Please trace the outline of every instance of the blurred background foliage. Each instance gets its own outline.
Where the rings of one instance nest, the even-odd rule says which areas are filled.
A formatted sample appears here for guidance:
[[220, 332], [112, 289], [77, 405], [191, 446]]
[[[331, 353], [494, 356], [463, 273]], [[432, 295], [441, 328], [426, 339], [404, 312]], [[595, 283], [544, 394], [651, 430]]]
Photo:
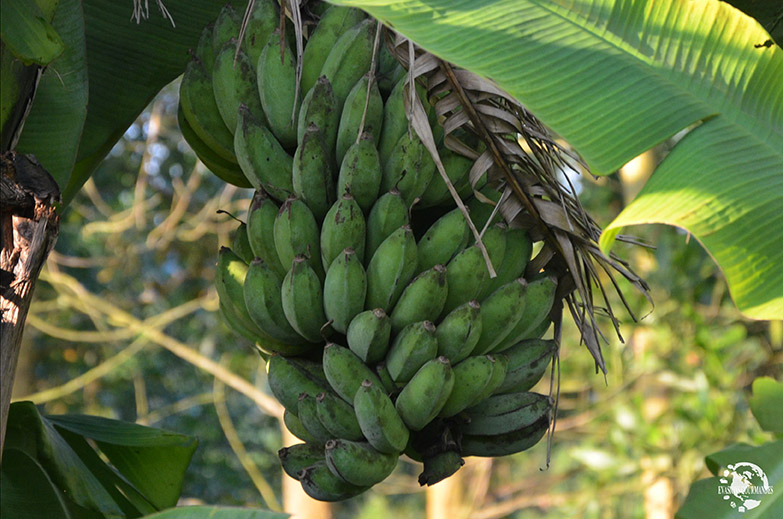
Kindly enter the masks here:
[[[219, 319], [213, 281], [218, 246], [229, 245], [236, 222], [218, 208], [242, 218], [253, 193], [224, 184], [202, 167], [181, 137], [176, 123], [177, 87], [166, 87], [125, 134], [63, 216], [59, 240], [39, 283], [30, 312], [13, 397], [34, 400], [48, 414], [85, 413], [127, 420], [197, 436], [200, 443], [185, 481], [183, 502], [274, 507], [282, 500], [282, 477], [276, 454], [283, 441], [274, 403], [268, 403], [264, 364], [246, 341], [232, 334]], [[627, 286], [622, 287], [636, 316], [647, 316], [637, 324], [624, 314], [619, 327], [624, 343], [617, 338], [608, 319], [603, 324], [608, 377], [600, 375], [566, 317], [560, 360], [560, 404], [549, 469], [546, 442], [518, 455], [493, 460], [471, 459], [456, 476], [426, 492], [416, 485], [417, 464], [402, 461], [394, 475], [363, 496], [330, 507], [334, 518], [424, 517], [476, 518], [633, 518], [672, 517], [693, 481], [708, 475], [703, 456], [734, 442], [757, 444], [770, 439], [751, 416], [747, 401], [752, 380], [762, 374], [782, 379], [783, 323], [746, 321], [732, 305], [723, 277], [699, 244], [682, 231], [661, 225], [634, 229], [656, 250], [627, 246], [616, 248], [650, 284], [655, 308]], [[620, 212], [631, 183], [620, 174], [602, 178], [579, 177], [580, 200], [602, 226]], [[536, 390], [548, 393], [550, 381], [546, 376]]]

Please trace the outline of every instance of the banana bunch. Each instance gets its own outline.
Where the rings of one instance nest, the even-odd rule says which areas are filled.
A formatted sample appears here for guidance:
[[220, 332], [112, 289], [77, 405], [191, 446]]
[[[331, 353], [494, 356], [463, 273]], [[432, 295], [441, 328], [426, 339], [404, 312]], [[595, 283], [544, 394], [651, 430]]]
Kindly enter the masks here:
[[[256, 1], [243, 43], [237, 48], [239, 17], [229, 5], [204, 33], [182, 80], [180, 110], [184, 136], [211, 170], [230, 183], [255, 188], [255, 195], [230, 247], [219, 250], [216, 283], [223, 320], [237, 333], [254, 343], [267, 362], [269, 388], [285, 409], [284, 423], [303, 443], [280, 450], [282, 468], [316, 499], [332, 501], [353, 497], [389, 476], [402, 453], [423, 463], [420, 484], [434, 484], [459, 470], [465, 456], [497, 456], [520, 452], [535, 444], [549, 428], [552, 406], [549, 397], [529, 391], [543, 375], [556, 352], [554, 341], [543, 339], [555, 299], [556, 279], [542, 275], [528, 280], [523, 277], [533, 246], [525, 231], [499, 223], [489, 224], [481, 239], [498, 276], [491, 277], [485, 257], [422, 142], [409, 128], [404, 106], [406, 75], [394, 59], [381, 53], [378, 70], [371, 67], [376, 24], [359, 10], [329, 6], [308, 36], [302, 57], [301, 96], [296, 95], [296, 60], [292, 45], [279, 31], [280, 10], [275, 0]], [[468, 203], [474, 194], [468, 180], [472, 162], [439, 144], [448, 177]]]

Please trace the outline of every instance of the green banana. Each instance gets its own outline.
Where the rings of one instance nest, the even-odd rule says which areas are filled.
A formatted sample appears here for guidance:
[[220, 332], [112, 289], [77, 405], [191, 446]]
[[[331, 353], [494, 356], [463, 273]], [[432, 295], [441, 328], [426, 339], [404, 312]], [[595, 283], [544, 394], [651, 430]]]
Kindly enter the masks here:
[[234, 154], [233, 137], [223, 121], [215, 101], [212, 86], [212, 79], [204, 64], [194, 56], [187, 65], [180, 86], [179, 97], [184, 117], [196, 135], [212, 150], [225, 161], [233, 162], [237, 160]]
[[508, 356], [503, 353], [494, 353], [490, 355], [495, 361], [495, 368], [492, 374], [492, 377], [484, 388], [477, 397], [476, 402], [480, 402], [491, 396], [504, 381], [508, 370], [509, 362]]
[[[226, 3], [221, 10], [215, 22], [213, 30], [212, 49], [214, 56], [218, 55], [226, 42], [233, 38], [238, 38], [242, 21], [239, 15], [231, 4]], [[207, 64], [208, 67], [211, 67], [214, 61]]]
[[394, 188], [379, 197], [372, 207], [367, 218], [366, 227], [367, 236], [365, 254], [365, 258], [372, 258], [377, 249], [385, 239], [402, 226], [409, 224], [409, 210], [399, 191]]
[[[488, 255], [497, 275], [494, 279], [490, 277], [488, 271], [477, 297], [481, 302], [494, 291], [488, 291], [493, 284], [494, 280], [498, 278], [502, 266], [502, 262], [504, 258], [507, 238], [507, 224], [500, 222], [486, 229], [482, 238], [485, 247]], [[511, 277], [510, 281], [520, 276]]]
[[393, 380], [398, 383], [408, 382], [425, 363], [436, 357], [438, 349], [435, 325], [430, 321], [422, 321], [409, 324], [396, 335], [388, 351], [385, 362], [388, 372]]
[[293, 186], [291, 178], [291, 172], [293, 165], [293, 159], [282, 147], [275, 137], [257, 116], [252, 113], [247, 106], [242, 104], [238, 112], [237, 126], [233, 140], [233, 149], [236, 153], [236, 158], [243, 172], [252, 185], [258, 190], [262, 188], [273, 197], [279, 201], [284, 200], [293, 193]]
[[526, 301], [525, 297], [528, 283], [522, 277], [504, 285], [491, 294], [481, 303], [482, 325], [482, 333], [472, 354], [478, 355], [490, 352], [504, 340], [519, 321], [525, 308]]
[[520, 340], [538, 339], [542, 338], [548, 330], [552, 322], [549, 318], [546, 318], [537, 326], [523, 337]]
[[395, 58], [386, 46], [381, 43], [378, 54], [377, 79], [382, 96], [387, 99], [394, 87], [406, 73], [405, 69]]
[[320, 368], [317, 363], [300, 358], [287, 357], [277, 354], [271, 356], [267, 364], [267, 379], [272, 393], [285, 408], [294, 413], [298, 410], [299, 395], [305, 393], [314, 396], [328, 389], [328, 384], [323, 374], [318, 374], [315, 370]]
[[[494, 202], [491, 204], [475, 196], [470, 197], [466, 204], [470, 212], [471, 218], [475, 225], [480, 231], [486, 225], [494, 209], [496, 203], [500, 200], [502, 193], [490, 185], [486, 185], [478, 190], [484, 197]], [[492, 220], [492, 224], [499, 222], [503, 216], [498, 211]]]
[[350, 146], [346, 152], [341, 164], [337, 184], [337, 194], [350, 193], [354, 197], [357, 203], [365, 214], [369, 213], [378, 198], [381, 178], [381, 169], [379, 157], [371, 135], [364, 132], [358, 141]]
[[424, 459], [422, 455], [413, 444], [414, 442], [414, 438], [415, 437], [411, 436], [410, 440], [404, 451], [404, 454], [413, 460], [422, 463]]
[[320, 240], [318, 224], [312, 212], [306, 204], [299, 198], [292, 196], [287, 199], [280, 208], [273, 226], [274, 243], [280, 261], [284, 267], [289, 267], [296, 256], [301, 255], [305, 257], [310, 265], [318, 275], [319, 279], [323, 279], [325, 273], [320, 258]]
[[256, 333], [249, 329], [242, 321], [236, 310], [223, 301], [219, 301], [219, 312], [225, 324], [231, 331], [253, 343], [255, 343], [259, 338]]
[[424, 193], [435, 172], [436, 166], [429, 152], [414, 131], [409, 135], [406, 131], [399, 139], [386, 162], [382, 162], [382, 173], [381, 190], [388, 190], [396, 186], [403, 198], [409, 206]]
[[482, 288], [479, 298], [482, 299], [493, 292], [501, 286], [523, 275], [528, 262], [529, 262], [532, 250], [532, 242], [524, 230], [508, 227], [505, 232], [506, 235], [504, 253], [501, 261], [493, 265], [496, 269], [498, 275], [492, 279], [488, 279]]
[[[309, 2], [306, 8], [310, 15], [316, 19], [321, 20], [325, 13], [332, 5], [327, 2], [318, 0], [320, 1]], [[312, 34], [312, 31], [309, 32]]]
[[346, 336], [349, 348], [363, 361], [367, 364], [373, 364], [383, 359], [388, 349], [391, 332], [391, 323], [386, 313], [380, 308], [359, 312], [350, 322], [347, 329]]
[[369, 262], [367, 269], [367, 276], [368, 282], [366, 308], [383, 308], [387, 313], [393, 308], [402, 292], [412, 278], [416, 269], [417, 257], [416, 243], [410, 226], [404, 225], [390, 235], [378, 247]]
[[284, 148], [290, 149], [297, 145], [297, 129], [293, 118], [298, 112], [301, 99], [296, 98], [296, 58], [286, 42], [281, 42], [279, 29], [275, 29], [268, 39], [257, 64], [257, 83], [261, 104], [272, 132]]
[[447, 450], [428, 457], [423, 458], [423, 472], [418, 476], [418, 481], [421, 486], [427, 485], [430, 486], [452, 475], [463, 466], [465, 462], [457, 451], [451, 450]]
[[395, 403], [395, 408], [410, 431], [420, 431], [436, 417], [446, 402], [453, 388], [455, 380], [449, 361], [444, 357], [438, 357], [425, 363], [405, 386], [399, 394]]
[[344, 193], [329, 209], [322, 221], [320, 237], [321, 260], [325, 270], [331, 267], [333, 260], [338, 257], [344, 249], [349, 248], [353, 249], [359, 262], [363, 264], [365, 256], [366, 224], [364, 214], [353, 196], [349, 193]]
[[[438, 150], [440, 158], [448, 178], [457, 192], [461, 195], [467, 187], [469, 190], [469, 173], [473, 165], [473, 161], [461, 155], [457, 154], [443, 147]], [[430, 183], [425, 191], [421, 196], [421, 199], [417, 207], [422, 208], [426, 208], [436, 206], [443, 204], [452, 204], [453, 200], [450, 192], [446, 184], [440, 174], [436, 170]]]
[[446, 268], [439, 264], [421, 273], [406, 286], [394, 307], [390, 316], [393, 333], [397, 333], [409, 324], [423, 320], [436, 320], [443, 308], [448, 292], [448, 287], [446, 277]]
[[317, 442], [322, 444], [334, 437], [320, 420], [317, 413], [316, 397], [304, 392], [298, 396], [297, 411], [297, 415], [302, 425], [305, 429]]
[[380, 452], [391, 454], [400, 454], [406, 447], [410, 434], [391, 400], [379, 384], [365, 380], [356, 392], [353, 404], [357, 419], [363, 434], [369, 443]]
[[491, 355], [470, 356], [452, 367], [455, 381], [454, 388], [439, 414], [442, 417], [451, 417], [479, 402], [486, 396], [490, 395], [504, 379], [506, 363], [498, 361]]
[[374, 372], [357, 357], [352, 351], [345, 347], [330, 342], [324, 349], [323, 358], [323, 370], [330, 385], [334, 391], [348, 403], [353, 403], [356, 392], [365, 379], [380, 385], [380, 381]]
[[219, 253], [215, 284], [221, 303], [225, 307], [223, 311], [227, 323], [239, 322], [238, 333], [248, 332], [251, 336], [250, 338], [263, 352], [279, 353], [287, 355], [298, 355], [310, 348], [304, 345], [278, 341], [267, 334], [257, 326], [250, 316], [244, 303], [244, 284], [248, 270], [248, 265], [229, 249], [223, 246]]
[[[487, 186], [488, 180], [488, 172], [485, 172], [476, 180], [475, 185], [472, 185], [469, 177], [463, 181], [457, 190], [460, 197], [463, 201], [471, 200], [474, 196], [476, 192], [483, 192]], [[495, 222], [500, 221], [499, 216], [492, 220]], [[482, 142], [479, 147], [486, 149]], [[489, 211], [492, 212], [492, 207], [489, 205]], [[483, 224], [479, 227], [483, 229]], [[470, 207], [467, 203], [468, 207], [470, 210]]]
[[247, 22], [246, 30], [243, 41], [243, 46], [246, 50], [248, 56], [254, 67], [258, 62], [264, 47], [275, 29], [279, 26], [280, 15], [278, 2], [274, 0], [256, 0]]
[[325, 454], [323, 445], [313, 442], [295, 444], [278, 450], [278, 456], [285, 472], [292, 478], [298, 480], [300, 472], [307, 467], [320, 463], [325, 463]]
[[194, 52], [194, 54], [200, 61], [208, 66], [214, 64], [216, 55], [213, 49], [213, 44], [212, 46], [215, 24], [210, 22], [202, 31], [197, 46]]
[[323, 137], [319, 127], [312, 122], [308, 127], [294, 155], [292, 173], [292, 181], [294, 193], [306, 203], [318, 221], [323, 220], [327, 212], [334, 201], [334, 182], [329, 155], [325, 147]]
[[485, 280], [488, 276], [488, 272], [482, 252], [478, 245], [473, 245], [456, 254], [447, 265], [446, 276], [449, 289], [441, 316], [444, 316], [466, 302], [476, 298]]
[[324, 13], [307, 42], [302, 58], [301, 88], [303, 92], [309, 91], [319, 78], [324, 63], [340, 37], [347, 31], [365, 18], [365, 14], [360, 9], [335, 6], [331, 6]]
[[300, 108], [297, 124], [297, 141], [300, 145], [308, 127], [313, 124], [320, 128], [325, 147], [331, 160], [335, 149], [340, 116], [337, 98], [335, 96], [329, 81], [325, 76], [321, 76], [310, 90], [306, 92]]
[[474, 349], [481, 335], [482, 329], [482, 322], [479, 303], [475, 299], [459, 306], [446, 315], [437, 327], [436, 334], [438, 341], [438, 355], [447, 357], [454, 366], [470, 355]]
[[441, 217], [432, 224], [418, 242], [418, 270], [423, 271], [429, 269], [438, 264], [446, 265], [455, 256], [468, 245], [471, 238], [471, 232], [466, 220], [459, 208], [455, 208]]
[[[335, 153], [336, 163], [341, 164], [348, 149], [358, 141], [360, 128], [371, 135], [374, 143], [380, 133], [383, 114], [383, 103], [376, 81], [370, 82], [370, 74], [365, 74], [352, 87], [344, 103], [339, 123]], [[364, 119], [364, 125], [361, 124]]]
[[275, 203], [263, 190], [256, 190], [247, 215], [247, 233], [249, 243], [255, 257], [263, 259], [267, 266], [274, 270], [280, 278], [284, 277], [288, 269], [282, 265], [274, 245], [273, 233], [275, 219], [279, 211], [279, 207]]
[[305, 492], [314, 499], [327, 502], [340, 501], [356, 496], [369, 489], [369, 486], [358, 486], [347, 483], [333, 474], [325, 463], [316, 463], [302, 470], [298, 475], [299, 480]]
[[293, 259], [291, 269], [283, 280], [281, 293], [283, 313], [294, 330], [307, 340], [316, 343], [323, 342], [322, 328], [327, 323], [323, 303], [323, 292], [321, 280], [303, 255], [298, 255]]
[[[497, 274], [500, 270], [501, 265], [504, 258], [507, 238], [507, 225], [501, 221], [487, 228], [482, 237], [482, 241], [485, 247], [490, 260]], [[477, 298], [481, 301], [490, 293], [486, 293], [486, 287], [493, 278], [489, 278], [489, 272], [485, 265], [486, 276], [480, 290]], [[517, 278], [513, 277], [510, 281]]]
[[333, 437], [346, 440], [359, 441], [364, 439], [352, 406], [351, 405], [332, 393], [322, 393], [316, 396], [316, 410], [320, 421]]
[[475, 435], [463, 434], [461, 442], [461, 452], [463, 456], [494, 457], [508, 455], [524, 451], [536, 444], [544, 435], [549, 427], [550, 420], [547, 415], [532, 424], [504, 434], [486, 435]]
[[504, 341], [496, 346], [492, 351], [503, 351], [525, 338], [547, 319], [554, 303], [557, 284], [557, 279], [551, 275], [532, 280], [528, 285], [524, 310], [519, 320], [509, 333]]
[[254, 256], [248, 240], [247, 226], [244, 222], [240, 222], [240, 224], [234, 233], [234, 237], [232, 241], [232, 248], [234, 251], [244, 262], [249, 263], [253, 260]]
[[[294, 412], [285, 409], [284, 411], [283, 418], [284, 424], [288, 431], [296, 437], [306, 442], [317, 443], [317, 441], [307, 430]], [[298, 468], [293, 474], [292, 477], [300, 470], [311, 463]]]
[[552, 403], [550, 397], [536, 393], [524, 392], [519, 392], [492, 396], [481, 402], [473, 408], [468, 409], [464, 412], [471, 420], [467, 423], [459, 427], [463, 434], [478, 435], [500, 435], [509, 433], [520, 428], [529, 426], [535, 423], [543, 417], [549, 417], [552, 407]]
[[223, 320], [230, 330], [253, 343], [256, 351], [266, 362], [274, 353], [281, 353], [285, 355], [298, 355], [305, 352], [302, 346], [289, 344], [277, 341], [266, 335], [258, 333], [246, 327], [235, 310], [231, 309], [221, 301], [217, 307]]
[[243, 50], [236, 51], [236, 39], [230, 39], [216, 56], [212, 77], [212, 83], [215, 100], [219, 113], [226, 126], [232, 134], [236, 131], [239, 107], [243, 102], [255, 113], [262, 113], [262, 109], [255, 84], [255, 67]]
[[381, 381], [384, 391], [389, 395], [395, 395], [400, 389], [391, 377], [386, 366], [386, 362], [380, 362], [375, 366], [375, 370], [378, 377]]
[[[405, 106], [405, 98], [406, 92], [405, 85], [409, 76], [405, 73], [397, 82], [386, 100], [384, 107], [384, 111], [381, 131], [378, 137], [378, 147], [380, 159], [382, 164], [388, 163], [394, 149], [402, 136], [409, 131], [409, 123]], [[426, 99], [426, 92], [418, 84], [416, 87], [420, 99]]]
[[331, 323], [332, 328], [341, 333], [345, 334], [353, 318], [363, 310], [367, 287], [367, 279], [365, 271], [358, 256], [349, 246], [333, 261], [326, 274], [323, 291], [323, 306], [326, 317]]
[[512, 392], [527, 391], [540, 380], [547, 368], [556, 350], [556, 343], [552, 340], [532, 339], [522, 341], [503, 352], [509, 359], [508, 369], [502, 384], [495, 389], [494, 394], [500, 394]]
[[340, 108], [341, 109], [349, 93], [358, 80], [369, 71], [373, 50], [376, 20], [365, 19], [346, 31], [337, 39], [322, 66], [320, 75], [325, 75], [331, 83]]
[[327, 465], [334, 475], [347, 482], [359, 486], [373, 485], [382, 481], [392, 473], [398, 463], [398, 455], [394, 453], [383, 453], [378, 451], [366, 442], [338, 439], [328, 441], [325, 445], [325, 453]]
[[236, 162], [236, 158], [231, 161], [225, 159], [219, 155], [198, 137], [188, 121], [186, 120], [181, 102], [178, 107], [177, 117], [180, 130], [186, 141], [198, 158], [206, 167], [222, 180], [228, 183], [239, 187], [246, 188], [251, 187], [251, 185]]
[[251, 318], [261, 330], [276, 340], [293, 344], [300, 344], [306, 340], [290, 324], [284, 314], [282, 299], [282, 280], [261, 258], [257, 258], [250, 263], [244, 283], [244, 293], [245, 305]]
[[295, 344], [279, 341], [265, 334], [255, 339], [255, 347], [259, 354], [266, 360], [272, 355], [279, 354], [289, 356], [293, 356], [305, 354], [312, 349], [312, 345], [308, 343], [302, 342]]
[[220, 300], [240, 321], [246, 329], [250, 331], [257, 337], [266, 336], [252, 320], [245, 306], [243, 287], [248, 269], [248, 265], [230, 249], [222, 246], [218, 254], [218, 259], [215, 277], [215, 285]]

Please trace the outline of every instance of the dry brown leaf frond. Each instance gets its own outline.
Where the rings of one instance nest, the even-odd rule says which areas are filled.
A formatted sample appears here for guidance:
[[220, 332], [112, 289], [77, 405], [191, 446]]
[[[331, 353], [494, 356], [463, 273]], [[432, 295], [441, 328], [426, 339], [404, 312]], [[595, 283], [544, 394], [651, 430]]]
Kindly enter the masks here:
[[[551, 312], [558, 344], [563, 304], [567, 307], [581, 332], [582, 340], [595, 360], [596, 368], [606, 374], [606, 366], [601, 351], [601, 343], [607, 341], [596, 320], [598, 315], [607, 315], [621, 340], [619, 325], [602, 280], [608, 278], [632, 319], [636, 319], [617, 282], [616, 275], [621, 275], [651, 301], [646, 282], [635, 273], [627, 263], [614, 254], [604, 256], [597, 244], [601, 229], [580, 204], [576, 191], [565, 171], [589, 171], [579, 157], [558, 143], [545, 126], [516, 100], [490, 81], [464, 69], [460, 69], [418, 48], [398, 34], [387, 31], [386, 45], [409, 72], [410, 81], [415, 80], [425, 87], [438, 119], [444, 130], [444, 145], [450, 150], [475, 161], [468, 177], [477, 197], [496, 206], [510, 226], [525, 229], [533, 240], [545, 242], [541, 250], [528, 266], [526, 274], [531, 276], [543, 271], [558, 278], [557, 303]], [[427, 118], [422, 107], [420, 115], [411, 114], [412, 125], [429, 149], [435, 147], [430, 132], [423, 128]], [[483, 177], [503, 195], [497, 205], [474, 190]], [[645, 245], [631, 237], [623, 236], [623, 241]], [[438, 167], [437, 149], [431, 151]], [[461, 206], [455, 191], [451, 189], [455, 201]]]

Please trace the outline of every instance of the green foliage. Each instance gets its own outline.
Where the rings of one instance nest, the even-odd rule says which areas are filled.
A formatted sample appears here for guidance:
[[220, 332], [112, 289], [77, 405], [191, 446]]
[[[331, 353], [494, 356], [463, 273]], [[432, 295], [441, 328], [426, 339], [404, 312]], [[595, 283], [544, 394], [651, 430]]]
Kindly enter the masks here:
[[[135, 517], [176, 504], [180, 492], [185, 471], [196, 447], [196, 441], [191, 437], [129, 423], [88, 416], [41, 416], [31, 402], [16, 402], [10, 408], [4, 455], [2, 517], [13, 517], [15, 509], [31, 495], [40, 494], [43, 499], [30, 499], [27, 504], [31, 512], [40, 516], [84, 518], [101, 517]], [[31, 472], [5, 471], [9, 452], [12, 460], [17, 461]], [[94, 440], [100, 452], [108, 458], [111, 468], [102, 460], [86, 439]]]
[[[237, 225], [214, 213], [220, 207], [241, 217], [250, 193], [228, 187], [198, 165], [176, 131], [175, 90], [169, 88], [125, 131], [132, 117], [129, 106], [122, 107], [117, 127], [102, 126], [103, 136], [125, 134], [116, 145], [94, 143], [111, 150], [83, 191], [74, 193], [70, 210], [63, 215], [61, 234], [50, 267], [38, 287], [26, 333], [35, 365], [31, 392], [41, 391], [48, 412], [87, 412], [153, 424], [199, 436], [201, 444], [183, 484], [183, 496], [218, 504], [261, 504], [260, 498], [227, 442], [213, 406], [212, 376], [176, 358], [122, 319], [127, 315], [182, 342], [210, 360], [224, 359], [228, 368], [261, 389], [266, 385], [264, 369], [248, 343], [228, 333], [216, 314], [213, 287], [215, 254], [220, 244], [230, 244], [229, 230]], [[643, 237], [659, 246], [657, 251], [635, 251], [634, 262], [653, 286], [657, 310], [639, 326], [620, 324], [629, 347], [613, 342], [606, 347], [609, 378], [594, 377], [594, 365], [580, 348], [576, 330], [566, 327], [562, 353], [563, 394], [551, 468], [542, 474], [547, 452], [543, 443], [525, 455], [495, 459], [490, 479], [474, 479], [476, 489], [488, 483], [491, 493], [476, 498], [484, 507], [501, 506], [509, 518], [538, 517], [542, 506], [553, 516], [597, 518], [643, 518], [641, 492], [647, 470], [673, 481], [676, 494], [683, 495], [691, 481], [704, 473], [703, 454], [737, 440], [754, 443], [768, 438], [751, 419], [742, 391], [756, 373], [781, 374], [773, 359], [780, 342], [767, 336], [766, 324], [746, 322], [730, 305], [723, 280], [699, 245], [675, 229], [646, 229]], [[281, 477], [275, 452], [281, 445], [279, 424], [243, 395], [228, 393], [227, 407], [250, 460], [280, 495]], [[424, 507], [424, 493], [402, 481], [414, 479], [420, 468], [406, 461], [380, 490], [335, 507], [335, 518], [418, 515]], [[615, 179], [606, 176], [598, 187], [583, 181], [583, 204], [603, 222], [621, 210]], [[40, 485], [39, 501], [58, 507], [45, 483], [46, 473], [31, 455], [13, 451], [26, 473]], [[73, 433], [57, 429], [80, 457], [88, 458]], [[106, 303], [89, 307], [80, 302], [85, 293], [98, 296]], [[632, 308], [641, 316], [648, 311], [645, 300], [632, 296]], [[155, 318], [172, 310], [186, 313], [157, 325]], [[179, 2], [165, 1], [180, 28]], [[136, 33], [128, 45], [156, 38], [150, 33]], [[76, 377], [104, 368], [108, 371], [87, 380]], [[90, 343], [65, 332], [92, 333]], [[110, 103], [103, 101], [103, 124], [107, 124]], [[156, 31], [172, 30], [162, 18]], [[127, 24], [127, 8], [116, 23]], [[2, 485], [4, 505], [7, 491], [14, 485]], [[3, 478], [14, 468], [4, 463]], [[108, 370], [114, 357], [125, 358]], [[181, 310], [196, 302], [192, 314]], [[545, 382], [534, 390], [547, 392]], [[128, 98], [143, 104], [141, 95]]]
[[[489, 484], [489, 492], [476, 498], [477, 508], [496, 507], [515, 519], [541, 516], [535, 507], [544, 501], [549, 516], [603, 519], [643, 519], [642, 475], [646, 469], [672, 480], [675, 494], [684, 496], [691, 482], [705, 475], [704, 454], [734, 442], [757, 443], [768, 439], [751, 417], [743, 392], [758, 374], [782, 375], [773, 358], [781, 345], [765, 324], [745, 321], [731, 305], [724, 281], [703, 249], [679, 230], [659, 226], [645, 229], [640, 238], [657, 245], [656, 251], [618, 246], [653, 287], [656, 311], [638, 324], [621, 323], [628, 347], [613, 340], [605, 348], [609, 378], [596, 377], [590, 356], [579, 346], [578, 330], [566, 323], [561, 353], [562, 395], [551, 466], [547, 472], [544, 441], [526, 454], [494, 460], [491, 473], [464, 466], [470, 488]], [[214, 212], [220, 207], [242, 218], [251, 193], [228, 186], [198, 166], [176, 130], [176, 88], [173, 84], [134, 123], [66, 213], [50, 270], [76, 278], [84, 289], [108, 302], [152, 325], [154, 317], [200, 300], [197, 310], [166, 324], [165, 333], [214, 360], [225, 358], [227, 367], [260, 388], [266, 388], [264, 367], [247, 342], [229, 333], [214, 311], [213, 275], [218, 246], [231, 243], [230, 231], [237, 223]], [[263, 501], [228, 444], [216, 415], [211, 393], [213, 377], [136, 335], [85, 342], [46, 334], [46, 325], [95, 333], [123, 331], [122, 321], [78, 304], [84, 296], [53, 278], [47, 271], [37, 290], [26, 332], [35, 364], [34, 385], [28, 392], [55, 389], [141, 342], [131, 357], [99, 379], [45, 400], [47, 413], [87, 413], [132, 420], [198, 436], [200, 442], [183, 485], [183, 497], [217, 505], [263, 506]], [[247, 397], [229, 390], [226, 396], [228, 410], [248, 456], [280, 496], [282, 479], [276, 454], [282, 443], [278, 421], [266, 415]], [[425, 505], [424, 493], [412, 483], [422, 467], [405, 460], [379, 490], [334, 507], [334, 518], [417, 516]], [[608, 221], [622, 209], [619, 181], [611, 175], [595, 182], [576, 178], [582, 203], [600, 221]], [[633, 310], [641, 317], [650, 311], [645, 299], [627, 290]], [[548, 392], [548, 376], [534, 391]]]
[[42, 75], [31, 110], [25, 121], [24, 129], [16, 148], [19, 153], [32, 153], [58, 182], [61, 189], [65, 186], [75, 163], [87, 111], [89, 82], [85, 62], [86, 56], [84, 20], [81, 2], [77, 0], [60, 0], [52, 23], [65, 41], [65, 49], [62, 55], [53, 61]]
[[3, 483], [0, 487], [0, 511], [3, 517], [27, 517], [31, 519], [70, 519], [60, 493], [43, 468], [34, 457], [21, 450], [13, 449], [8, 449], [3, 454], [2, 479]]
[[750, 407], [755, 417], [764, 430], [778, 434], [783, 434], [783, 394], [783, 383], [775, 380], [769, 377], [761, 377], [754, 380], [752, 388], [753, 395], [750, 399]]
[[51, 24], [53, 12], [57, 4], [57, 0], [47, 0], [39, 2], [30, 2], [26, 0], [5, 0], [0, 6], [0, 24], [3, 44], [7, 46], [15, 56], [27, 65], [36, 64], [44, 66], [49, 64], [64, 51], [65, 45], [61, 39], [56, 28]]
[[[757, 446], [737, 444], [707, 456], [706, 463], [714, 477], [698, 481], [692, 485], [686, 501], [676, 514], [676, 519], [698, 519], [705, 517], [720, 519], [736, 518], [738, 511], [742, 511], [744, 517], [759, 519], [779, 517], [783, 514], [783, 499], [780, 492], [773, 491], [783, 485], [783, 441], [776, 441]], [[757, 487], [772, 489], [771, 493], [759, 495], [750, 494], [746, 497], [758, 502], [757, 506], [751, 507], [739, 500], [729, 500], [732, 496], [727, 492], [719, 493], [718, 488], [735, 487], [735, 478], [734, 473], [747, 474], [735, 465], [754, 464], [764, 472], [768, 484], [764, 485], [765, 481], [756, 474], [752, 474], [744, 481]], [[737, 510], [745, 504], [746, 509]]]
[[[188, 50], [196, 47], [201, 30], [208, 22], [215, 19], [222, 5], [210, 0], [169, 0], [165, 4], [175, 23], [156, 13], [135, 24], [130, 17], [132, 5], [125, 2], [103, 2], [99, 0], [59, 1], [52, 26], [63, 36], [59, 49], [66, 52], [48, 67], [42, 76], [40, 98], [36, 98], [30, 128], [25, 126], [20, 151], [35, 154], [43, 166], [52, 173], [62, 190], [65, 203], [69, 202], [142, 110], [163, 87], [181, 74], [188, 59]], [[22, 3], [28, 11], [36, 3], [3, 1], [3, 27], [6, 27], [6, 7]], [[38, 33], [32, 31], [23, 34], [20, 40], [32, 44], [30, 36]], [[56, 56], [50, 50], [47, 63]]]
[[[737, 506], [747, 506], [746, 502], [726, 501], [733, 497], [726, 492], [718, 492], [718, 488], [734, 487], [734, 473], [746, 474], [748, 484], [764, 487], [765, 482], [772, 491], [768, 494], [746, 496], [759, 502], [754, 506], [739, 511], [744, 513], [743, 517], [757, 518], [778, 517], [783, 513], [783, 500], [780, 493], [774, 493], [774, 488], [783, 486], [783, 441], [774, 441], [758, 446], [739, 444], [733, 445], [721, 451], [707, 456], [706, 465], [715, 477], [697, 481], [692, 485], [685, 502], [675, 516], [679, 519], [695, 519], [707, 516], [726, 519], [736, 517]], [[783, 384], [768, 377], [760, 377], [753, 381], [753, 395], [750, 399], [750, 407], [763, 430], [780, 434], [783, 429], [781, 410], [783, 406]], [[766, 482], [755, 474], [748, 474], [735, 466], [739, 464], [753, 463], [763, 471]]]
[[[35, 364], [34, 381], [21, 394], [38, 392], [48, 414], [85, 413], [143, 423], [198, 436], [201, 447], [196, 450], [184, 484], [183, 494], [207, 504], [262, 506], [263, 502], [227, 442], [213, 406], [213, 377], [165, 351], [139, 331], [129, 330], [116, 311], [131, 315], [152, 330], [161, 330], [214, 361], [226, 356], [226, 368], [263, 388], [266, 377], [250, 344], [236, 337], [224, 326], [216, 310], [213, 278], [216, 252], [220, 244], [229, 244], [236, 221], [216, 213], [219, 208], [243, 218], [251, 193], [228, 186], [198, 164], [176, 128], [177, 85], [172, 85], [135, 121], [63, 215], [57, 247], [37, 287], [26, 330], [29, 341], [23, 348]], [[277, 420], [260, 412], [253, 402], [233, 391], [227, 391], [226, 405], [251, 459], [279, 493], [281, 479], [276, 455], [282, 441]], [[78, 379], [81, 374], [114, 366], [97, 379]], [[92, 309], [83, 305], [85, 293], [99, 297]], [[87, 333], [85, 340], [70, 341], [70, 332]], [[24, 367], [16, 378], [24, 378]], [[54, 279], [49, 273], [63, 274]]]
[[60, 428], [93, 440], [108, 459], [157, 509], [175, 506], [181, 490], [181, 478], [189, 463], [197, 443], [194, 439], [182, 435], [93, 416], [81, 415], [48, 416], [48, 420]]
[[623, 226], [661, 222], [688, 229], [711, 253], [727, 277], [736, 305], [747, 315], [760, 320], [783, 317], [783, 248], [783, 214], [768, 209], [783, 205], [783, 89], [779, 80], [783, 73], [783, 51], [780, 47], [760, 45], [770, 37], [756, 21], [726, 4], [714, 0], [637, 2], [630, 6], [616, 0], [593, 0], [562, 5], [555, 2], [468, 0], [456, 3], [451, 1], [348, 1], [338, 2], [362, 8], [433, 53], [496, 82], [578, 150], [597, 174], [609, 174], [637, 155], [687, 127], [691, 132], [676, 145], [634, 203], [606, 228], [599, 244], [606, 253]]

